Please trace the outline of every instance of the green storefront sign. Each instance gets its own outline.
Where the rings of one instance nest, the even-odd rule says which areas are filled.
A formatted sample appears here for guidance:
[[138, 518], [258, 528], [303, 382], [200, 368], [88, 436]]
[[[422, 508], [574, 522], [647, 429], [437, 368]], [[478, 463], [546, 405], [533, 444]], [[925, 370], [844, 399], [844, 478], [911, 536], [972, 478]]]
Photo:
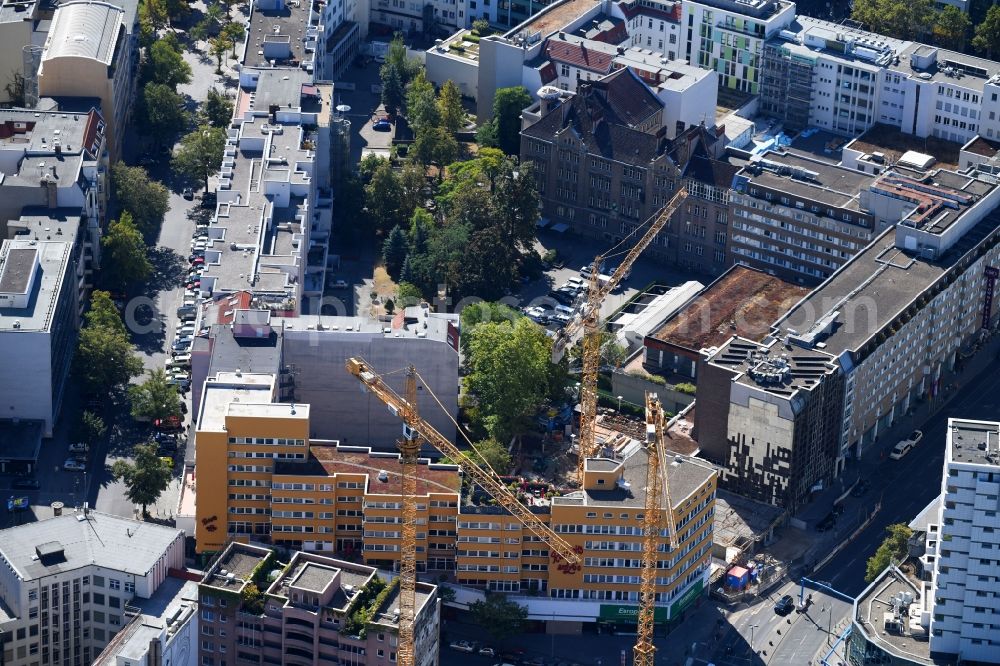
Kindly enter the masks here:
[[[697, 599], [703, 590], [703, 580], [700, 580], [690, 588], [676, 601], [670, 606], [668, 615], [668, 607], [656, 606], [654, 612], [654, 622], [659, 623], [666, 622], [670, 619], [675, 619], [689, 606]], [[639, 609], [638, 606], [628, 605], [610, 605], [602, 604], [600, 608], [599, 621], [603, 622], [623, 624], [633, 624], [637, 623]]]
[[682, 597], [672, 604], [671, 608], [670, 617], [675, 620], [702, 593], [704, 583], [702, 578], [698, 582], [682, 595]]

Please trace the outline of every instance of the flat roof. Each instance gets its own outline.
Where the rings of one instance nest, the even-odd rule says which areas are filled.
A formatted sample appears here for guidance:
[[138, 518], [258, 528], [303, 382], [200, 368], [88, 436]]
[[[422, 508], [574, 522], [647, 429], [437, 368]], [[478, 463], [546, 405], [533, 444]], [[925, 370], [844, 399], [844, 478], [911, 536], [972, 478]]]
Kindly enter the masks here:
[[713, 282], [686, 306], [665, 322], [650, 338], [694, 350], [720, 345], [734, 335], [757, 340], [763, 339], [770, 332], [770, 324], [793, 304], [809, 293], [808, 289], [750, 267], [735, 265]]
[[[91, 565], [144, 577], [160, 559], [171, 544], [185, 534], [180, 530], [88, 510], [85, 518], [83, 513], [65, 513], [61, 516], [26, 524], [0, 531], [0, 554], [24, 581], [31, 580]], [[42, 546], [56, 554], [47, 563], [40, 558], [38, 549]]]
[[204, 386], [199, 417], [196, 430], [204, 431], [221, 432], [225, 427], [225, 417], [229, 412], [230, 405], [234, 403], [250, 403], [257, 406], [270, 404], [272, 399], [275, 376], [270, 374], [262, 374], [227, 372], [219, 372], [213, 377], [208, 378]]
[[[921, 598], [921, 583], [910, 579], [898, 568], [890, 565], [857, 598], [854, 605], [854, 629], [861, 632], [868, 642], [897, 657], [923, 665], [952, 664], [955, 660], [939, 657], [932, 657], [926, 631], [913, 632], [910, 623], [910, 605], [915, 611], [927, 602]], [[901, 595], [909, 595], [912, 604], [904, 607], [901, 613], [902, 632], [885, 630], [885, 613], [896, 614], [893, 599], [899, 599]]]
[[799, 390], [810, 390], [819, 384], [822, 377], [835, 372], [834, 357], [824, 351], [786, 346], [775, 341], [765, 347], [756, 341], [733, 337], [714, 354], [709, 359], [711, 363], [739, 374], [735, 382], [746, 386], [762, 389], [772, 394], [789, 398]]
[[[321, 593], [339, 574], [339, 585], [327, 604], [328, 607], [343, 609], [349, 604], [357, 590], [365, 585], [377, 575], [377, 569], [361, 564], [349, 562], [313, 553], [297, 551], [288, 566], [267, 590], [269, 594], [289, 599], [291, 586]], [[346, 591], [347, 587], [352, 589], [351, 594]]]
[[1000, 468], [1000, 423], [995, 422], [954, 419], [949, 419], [948, 442], [948, 448], [949, 462], [980, 465], [986, 465]]
[[1000, 143], [988, 140], [978, 134], [964, 146], [963, 150], [967, 151], [973, 154], [991, 158], [1000, 154]]
[[828, 206], [864, 212], [859, 204], [859, 195], [874, 179], [873, 175], [839, 166], [826, 161], [790, 152], [769, 151], [758, 157], [754, 157], [739, 173], [756, 185], [778, 192], [783, 192]]
[[1000, 210], [995, 209], [969, 230], [938, 259], [933, 261], [919, 257], [914, 253], [895, 247], [895, 228], [890, 227], [807, 296], [776, 323], [774, 327], [776, 335], [783, 336], [792, 328], [799, 334], [821, 328], [825, 331], [816, 338], [825, 344], [825, 350], [835, 356], [846, 351], [855, 352], [906, 309], [912, 301], [929, 288], [944, 274], [955, 267], [966, 254], [973, 251], [1000, 226]]
[[249, 575], [272, 553], [269, 549], [233, 541], [214, 562], [201, 581], [202, 585], [226, 589], [241, 589], [245, 583], [249, 581]]
[[0, 293], [24, 294], [30, 289], [29, 281], [32, 275], [39, 253], [37, 246], [25, 244], [8, 245], [6, 254], [0, 257]]
[[[400, 495], [402, 491], [402, 464], [398, 453], [386, 452], [374, 452], [368, 447], [346, 446], [333, 442], [310, 440], [309, 458], [304, 461], [275, 460], [273, 476], [319, 476], [326, 477], [343, 474], [366, 475], [366, 492], [370, 495]], [[428, 459], [421, 458], [416, 466], [417, 480], [417, 494], [424, 495], [430, 493], [461, 493], [461, 477], [457, 466], [431, 463]], [[381, 472], [385, 472], [385, 482], [379, 479]]]
[[530, 17], [503, 35], [510, 38], [521, 33], [528, 35], [539, 33], [543, 39], [556, 30], [561, 30], [587, 12], [601, 4], [601, 0], [564, 0], [552, 4]]
[[904, 133], [894, 126], [876, 123], [860, 136], [849, 142], [844, 148], [856, 150], [868, 154], [879, 152], [885, 154], [885, 164], [895, 164], [908, 150], [932, 155], [936, 160], [934, 166], [954, 169], [959, 166], [960, 144], [931, 136], [923, 138]]
[[[640, 508], [645, 505], [646, 492], [645, 488], [648, 463], [648, 454], [645, 448], [637, 447], [633, 453], [621, 461], [606, 461], [613, 464], [609, 465], [602, 459], [587, 460], [588, 467], [596, 464], [601, 471], [612, 471], [618, 464], [622, 464], [622, 478], [624, 482], [606, 490], [581, 489], [560, 497], [552, 497], [552, 505], [576, 505], [600, 507], [619, 507]], [[667, 454], [668, 476], [671, 498], [676, 510], [688, 497], [717, 475], [717, 471], [710, 463], [698, 458]]]
[[281, 2], [282, 8], [278, 10], [260, 7], [258, 3], [253, 3], [248, 31], [249, 37], [246, 47], [243, 66], [248, 67], [256, 67], [267, 66], [270, 59], [265, 54], [265, 44], [270, 41], [289, 42], [290, 58], [276, 60], [277, 64], [284, 64], [293, 60], [301, 63], [305, 57], [304, 40], [309, 23], [310, 14], [313, 2], [293, 2], [286, 0]]
[[[1000, 72], [1000, 62], [975, 57], [920, 43], [911, 43], [899, 54], [899, 63], [889, 68], [893, 70], [907, 73], [922, 80], [950, 84], [960, 87], [982, 90], [986, 82]], [[930, 67], [924, 68], [913, 67], [910, 55], [927, 56], [936, 51], [936, 61]], [[960, 72], [962, 77], [955, 76], [955, 72]]]
[[[6, 260], [11, 250], [30, 249], [36, 252], [40, 264], [34, 290], [29, 294], [27, 308], [0, 307], [0, 331], [45, 331], [49, 330], [73, 251], [73, 246], [69, 242], [51, 241], [5, 240], [0, 251], [0, 261]], [[9, 280], [10, 286], [18, 286], [22, 284], [23, 263], [29, 259], [31, 253], [16, 252], [14, 259], [18, 264], [9, 279], [4, 268], [4, 279]]]
[[[399, 608], [400, 603], [399, 599], [401, 593], [400, 586], [396, 585], [373, 615], [371, 622], [398, 628], [398, 617], [393, 611]], [[429, 583], [417, 582], [415, 588], [415, 599], [414, 603], [415, 615], [419, 615], [423, 608], [434, 592], [435, 586]]]

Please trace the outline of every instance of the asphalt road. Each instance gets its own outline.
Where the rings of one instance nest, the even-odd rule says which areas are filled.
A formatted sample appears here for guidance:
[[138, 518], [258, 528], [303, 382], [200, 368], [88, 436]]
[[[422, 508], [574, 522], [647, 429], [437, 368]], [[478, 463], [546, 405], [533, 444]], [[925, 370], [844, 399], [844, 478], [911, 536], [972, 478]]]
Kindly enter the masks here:
[[[881, 489], [877, 485], [869, 494], [874, 497], [881, 497], [881, 510], [869, 527], [859, 534], [855, 541], [814, 574], [811, 578], [832, 581], [833, 587], [854, 597], [866, 587], [864, 580], [866, 562], [884, 538], [884, 530], [888, 525], [901, 522], [907, 523], [941, 492], [946, 428], [948, 417], [995, 420], [1000, 412], [1000, 374], [987, 370], [960, 388], [949, 404], [926, 422], [922, 428], [924, 436], [919, 446], [900, 461], [887, 460], [880, 464], [876, 483], [881, 482]], [[991, 359], [993, 369], [998, 364]]]

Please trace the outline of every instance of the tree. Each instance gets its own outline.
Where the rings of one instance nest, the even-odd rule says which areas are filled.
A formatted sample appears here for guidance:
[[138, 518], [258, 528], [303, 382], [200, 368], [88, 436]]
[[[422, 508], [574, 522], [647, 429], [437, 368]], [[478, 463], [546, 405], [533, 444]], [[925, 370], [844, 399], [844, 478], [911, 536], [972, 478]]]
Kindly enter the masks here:
[[141, 167], [131, 167], [122, 162], [117, 162], [112, 166], [111, 173], [116, 196], [124, 209], [129, 212], [142, 235], [151, 235], [161, 224], [169, 207], [169, 192], [162, 183], [150, 179], [145, 169]]
[[600, 349], [602, 361], [616, 369], [619, 369], [627, 358], [627, 348], [623, 345], [619, 343], [613, 334], [608, 334], [606, 338], [602, 343]]
[[177, 387], [169, 383], [165, 371], [161, 369], [150, 370], [148, 379], [143, 383], [129, 386], [128, 392], [131, 402], [131, 414], [135, 420], [156, 420], [181, 415], [181, 402]]
[[501, 165], [494, 180], [493, 203], [496, 221], [502, 232], [504, 241], [514, 247], [526, 251], [531, 248], [535, 240], [539, 215], [539, 197], [533, 163], [525, 162], [518, 165], [512, 160], [505, 160]]
[[383, 245], [383, 258], [386, 269], [390, 276], [394, 279], [398, 279], [404, 261], [405, 261], [408, 250], [408, 245], [406, 235], [398, 224], [392, 228]]
[[202, 125], [182, 138], [178, 149], [173, 158], [173, 166], [179, 172], [188, 177], [203, 179], [205, 191], [208, 191], [208, 178], [219, 170], [221, 166], [226, 140], [226, 135], [223, 129], [206, 125]]
[[229, 22], [222, 28], [221, 37], [226, 40], [231, 44], [233, 58], [237, 57], [236, 49], [237, 43], [244, 39], [246, 32], [244, 25], [236, 22]]
[[878, 548], [873, 556], [867, 562], [865, 582], [871, 582], [891, 564], [897, 564], [906, 558], [908, 554], [908, 541], [912, 534], [912, 530], [904, 523], [890, 524], [886, 529], [887, 537]]
[[419, 289], [411, 283], [402, 280], [398, 285], [396, 299], [403, 308], [417, 305], [423, 300], [423, 296]]
[[521, 111], [532, 103], [530, 95], [524, 87], [518, 87], [501, 88], [496, 91], [493, 104], [493, 119], [496, 124], [496, 135], [499, 148], [509, 155], [517, 155], [520, 149]]
[[933, 23], [933, 34], [937, 43], [946, 48], [960, 50], [964, 48], [966, 39], [971, 26], [969, 16], [963, 11], [952, 5], [946, 5], [938, 14], [936, 19]]
[[223, 128], [227, 127], [230, 123], [232, 119], [234, 108], [234, 102], [224, 93], [219, 91], [213, 86], [208, 90], [206, 100], [202, 108], [203, 119], [205, 123], [214, 127]]
[[507, 600], [502, 594], [487, 594], [485, 600], [473, 602], [469, 607], [475, 619], [475, 623], [484, 628], [496, 640], [501, 642], [521, 632], [528, 616], [527, 607], [512, 601]]
[[485, 439], [474, 444], [474, 449], [465, 453], [472, 460], [479, 463], [485, 463], [499, 475], [504, 475], [510, 472], [512, 462], [512, 458], [505, 444], [494, 439]]
[[458, 87], [450, 78], [442, 86], [439, 93], [437, 103], [441, 124], [449, 133], [454, 133], [460, 130], [465, 124], [466, 113], [462, 104], [461, 95]]
[[476, 135], [476, 141], [480, 148], [499, 148], [499, 139], [496, 119], [495, 118], [485, 122], [477, 128]]
[[103, 264], [102, 278], [106, 284], [119, 291], [127, 291], [129, 287], [144, 282], [152, 271], [152, 266], [147, 256], [147, 250], [142, 235], [134, 223], [131, 216], [127, 211], [123, 211], [117, 221], [112, 221], [102, 241], [105, 257]]
[[388, 160], [381, 160], [372, 174], [370, 181], [365, 187], [365, 199], [370, 217], [373, 221], [377, 231], [384, 232], [401, 223], [407, 218], [401, 214], [402, 190], [399, 178], [392, 168]]
[[222, 74], [222, 60], [229, 50], [229, 43], [227, 39], [221, 35], [211, 38], [209, 46], [210, 51], [217, 61], [216, 74]]
[[167, 25], [169, 18], [167, 4], [164, 0], [145, 0], [139, 4], [139, 19], [148, 23], [154, 32], [163, 28]]
[[108, 293], [103, 291], [94, 291], [91, 298], [91, 308], [85, 315], [86, 322], [80, 332], [74, 364], [74, 371], [81, 381], [83, 391], [90, 395], [107, 395], [142, 373], [142, 361], [135, 355], [124, 325], [121, 320]]
[[408, 234], [409, 245], [411, 253], [424, 253], [427, 249], [427, 242], [430, 230], [434, 224], [433, 216], [424, 208], [416, 208], [413, 213], [410, 220], [410, 226]]
[[201, 20], [194, 26], [190, 29], [190, 34], [195, 40], [202, 41], [211, 36], [215, 35], [219, 32], [224, 16], [224, 11], [219, 5], [214, 4], [208, 4]]
[[490, 26], [488, 20], [483, 18], [473, 20], [472, 25], [472, 31], [481, 37], [485, 32], [489, 31]]
[[95, 445], [105, 436], [107, 429], [105, 422], [100, 416], [91, 411], [83, 411], [79, 427], [79, 439], [89, 446]]
[[427, 192], [427, 178], [425, 170], [421, 165], [408, 159], [398, 175], [401, 190], [400, 207], [400, 216], [403, 220], [403, 224], [412, 219], [413, 212], [425, 203]]
[[387, 62], [381, 68], [381, 77], [382, 89], [381, 100], [387, 112], [392, 116], [401, 109], [405, 99], [405, 85], [403, 81], [403, 76], [398, 67]]
[[175, 40], [167, 38], [155, 41], [149, 49], [146, 64], [146, 73], [148, 81], [169, 86], [171, 90], [175, 90], [177, 85], [190, 83], [192, 74], [191, 67], [184, 60]]
[[25, 107], [25, 83], [24, 76], [16, 70], [11, 70], [10, 79], [4, 86], [4, 90], [10, 101], [11, 106], [16, 107]]
[[143, 517], [148, 516], [147, 506], [155, 503], [162, 493], [169, 486], [172, 476], [172, 468], [157, 455], [157, 446], [150, 444], [141, 444], [134, 447], [133, 462], [118, 459], [112, 467], [113, 478], [124, 482], [127, 488], [126, 496], [132, 503], [141, 505]]
[[439, 179], [443, 178], [444, 168], [458, 157], [459, 147], [453, 135], [442, 127], [426, 127], [417, 133], [414, 143], [411, 149], [415, 158], [427, 167], [433, 163], [439, 166]]
[[551, 342], [542, 329], [526, 318], [520, 318], [512, 323], [508, 321], [482, 323], [475, 327], [470, 336], [466, 363], [470, 370], [465, 379], [466, 390], [475, 396], [483, 426], [492, 438], [505, 442], [512, 436], [525, 431], [531, 417], [549, 394], [549, 383], [552, 370], [551, 357]]
[[185, 99], [168, 85], [150, 82], [146, 84], [143, 90], [143, 106], [146, 122], [144, 131], [150, 135], [158, 146], [171, 141], [187, 122], [187, 113], [184, 107]]
[[985, 54], [987, 58], [992, 58], [995, 49], [1000, 48], [1000, 5], [992, 4], [987, 11], [982, 22], [977, 25], [975, 29], [975, 35], [972, 41], [972, 46], [981, 52]]
[[485, 322], [512, 322], [524, 316], [521, 313], [507, 305], [499, 302], [480, 301], [463, 307], [460, 313], [460, 345], [464, 354], [469, 355], [468, 345], [472, 333], [477, 326]]
[[102, 328], [126, 335], [127, 331], [116, 306], [109, 292], [101, 290], [94, 290], [91, 295], [90, 307], [84, 314], [85, 327]]
[[851, 18], [864, 24], [866, 29], [901, 39], [917, 39], [930, 33], [936, 17], [933, 0], [855, 0]]
[[388, 46], [386, 57], [386, 64], [390, 64], [396, 67], [400, 73], [404, 86], [422, 69], [423, 65], [417, 58], [408, 58], [406, 46], [403, 40], [403, 36], [401, 32], [397, 32]]
[[423, 131], [437, 126], [441, 121], [433, 84], [427, 80], [423, 70], [420, 70], [415, 77], [409, 84], [406, 95], [407, 118], [415, 133], [419, 135]]

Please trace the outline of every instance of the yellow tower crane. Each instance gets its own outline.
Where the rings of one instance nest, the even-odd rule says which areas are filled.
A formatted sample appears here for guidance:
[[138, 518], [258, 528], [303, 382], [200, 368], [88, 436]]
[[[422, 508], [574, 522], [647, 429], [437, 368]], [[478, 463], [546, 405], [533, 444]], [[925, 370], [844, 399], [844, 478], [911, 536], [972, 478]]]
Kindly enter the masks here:
[[659, 556], [660, 535], [665, 510], [669, 544], [671, 554], [678, 548], [672, 502], [670, 496], [668, 476], [669, 472], [665, 442], [666, 418], [656, 394], [646, 393], [646, 434], [648, 459], [643, 522], [642, 568], [640, 579], [640, 595], [636, 643], [634, 647], [633, 666], [654, 666], [655, 648], [653, 644], [657, 567]]
[[583, 328], [582, 355], [582, 369], [580, 385], [580, 423], [578, 477], [582, 484], [584, 460], [596, 454], [595, 430], [597, 411], [597, 388], [600, 365], [601, 330], [599, 325], [600, 309], [604, 299], [624, 278], [638, 257], [665, 226], [687, 197], [687, 189], [681, 188], [657, 214], [644, 234], [628, 252], [625, 257], [607, 281], [602, 284], [599, 269], [606, 255], [600, 255], [595, 258], [589, 280], [587, 299], [580, 318], [567, 325], [556, 339], [553, 348], [553, 362], [558, 361], [579, 330]]
[[422, 438], [453, 460], [463, 460], [462, 468], [475, 482], [553, 551], [570, 564], [580, 564], [581, 558], [574, 548], [520, 502], [484, 461], [485, 469], [464, 456], [461, 450], [424, 420], [417, 412], [416, 387], [417, 372], [412, 366], [407, 369], [405, 398], [398, 395], [362, 358], [348, 359], [347, 370], [388, 407], [391, 412], [400, 417], [404, 424], [404, 437], [399, 443], [402, 467], [402, 532], [401, 536], [399, 642], [396, 659], [399, 666], [414, 666], [414, 639], [416, 564], [416, 463]]

